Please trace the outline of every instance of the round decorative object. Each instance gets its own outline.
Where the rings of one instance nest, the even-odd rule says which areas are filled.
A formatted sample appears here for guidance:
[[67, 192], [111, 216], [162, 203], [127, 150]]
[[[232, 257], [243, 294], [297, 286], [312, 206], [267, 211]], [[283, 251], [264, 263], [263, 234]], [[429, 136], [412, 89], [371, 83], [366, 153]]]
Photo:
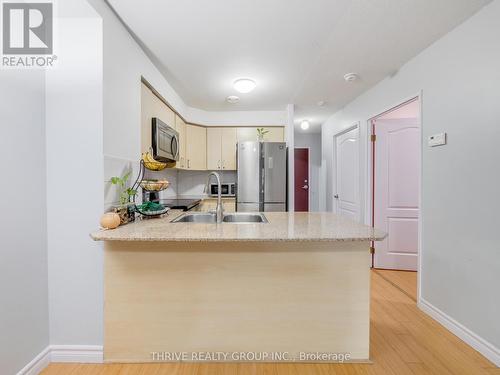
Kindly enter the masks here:
[[238, 78], [240, 79], [236, 79], [233, 83], [234, 88], [239, 92], [242, 93], [248, 93], [255, 89], [256, 85], [257, 85], [255, 81], [253, 79], [249, 78]]
[[150, 152], [147, 152], [142, 154], [142, 159], [146, 168], [153, 171], [160, 171], [168, 167], [167, 163], [160, 162], [154, 159], [154, 158]]
[[226, 101], [231, 104], [235, 104], [239, 102], [240, 100], [241, 99], [237, 96], [231, 95], [226, 98]]
[[141, 180], [140, 185], [144, 190], [156, 192], [161, 191], [166, 189], [170, 184], [167, 180]]
[[109, 212], [111, 213], [106, 213], [102, 215], [100, 222], [101, 227], [105, 228], [106, 229], [113, 229], [117, 228], [120, 224], [120, 217], [117, 213], [113, 213]]
[[344, 78], [346, 82], [352, 82], [356, 81], [359, 77], [357, 73], [348, 73], [344, 75]]

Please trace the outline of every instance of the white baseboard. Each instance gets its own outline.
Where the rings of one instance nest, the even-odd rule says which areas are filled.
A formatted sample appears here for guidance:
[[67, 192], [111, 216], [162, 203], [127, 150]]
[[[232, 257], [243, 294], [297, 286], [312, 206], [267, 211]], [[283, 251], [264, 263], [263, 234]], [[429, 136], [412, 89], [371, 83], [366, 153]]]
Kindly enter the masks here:
[[46, 348], [21, 370], [16, 375], [37, 375], [52, 362], [62, 362], [85, 363], [103, 363], [103, 346], [85, 345], [51, 345]]
[[500, 349], [476, 334], [434, 306], [421, 297], [417, 305], [419, 308], [441, 324], [458, 337], [485, 357], [492, 362], [498, 367], [500, 367]]
[[96, 345], [50, 345], [50, 362], [65, 362], [88, 363], [103, 363], [103, 347]]
[[47, 367], [50, 362], [50, 347], [47, 347], [40, 353], [22, 369], [16, 375], [37, 375], [46, 367]]
[[[95, 363], [103, 363], [103, 347], [98, 345], [51, 345], [46, 348], [21, 370], [16, 375], [37, 375], [51, 362]], [[422, 298], [419, 299], [418, 306], [419, 308], [441, 324], [466, 343], [472, 347], [492, 362], [498, 367], [500, 367], [500, 350], [493, 345], [476, 334]]]

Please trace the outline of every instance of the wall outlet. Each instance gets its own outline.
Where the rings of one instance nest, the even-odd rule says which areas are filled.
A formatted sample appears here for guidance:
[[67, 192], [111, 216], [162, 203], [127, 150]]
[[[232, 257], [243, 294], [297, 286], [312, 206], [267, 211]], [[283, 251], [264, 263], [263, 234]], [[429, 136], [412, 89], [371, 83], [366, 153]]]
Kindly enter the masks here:
[[428, 137], [428, 144], [430, 147], [434, 147], [439, 146], [446, 145], [447, 141], [447, 134], [445, 133], [438, 133], [440, 134], [435, 134]]

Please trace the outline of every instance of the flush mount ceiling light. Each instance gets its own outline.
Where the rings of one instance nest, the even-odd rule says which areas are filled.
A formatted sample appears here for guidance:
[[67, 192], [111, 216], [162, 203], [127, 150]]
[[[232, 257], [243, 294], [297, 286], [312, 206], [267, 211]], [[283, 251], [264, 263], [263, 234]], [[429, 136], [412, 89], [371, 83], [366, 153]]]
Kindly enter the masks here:
[[310, 124], [308, 120], [303, 120], [301, 123], [301, 129], [306, 130], [310, 127]]
[[238, 78], [240, 79], [236, 79], [233, 83], [233, 86], [238, 92], [243, 93], [248, 93], [255, 89], [256, 85], [256, 83], [253, 79], [247, 78]]
[[356, 81], [358, 78], [359, 77], [358, 74], [354, 73], [348, 73], [344, 75], [344, 77], [345, 81], [350, 82]]
[[240, 100], [241, 99], [237, 96], [231, 95], [226, 98], [226, 101], [231, 104], [235, 104], [239, 102]]

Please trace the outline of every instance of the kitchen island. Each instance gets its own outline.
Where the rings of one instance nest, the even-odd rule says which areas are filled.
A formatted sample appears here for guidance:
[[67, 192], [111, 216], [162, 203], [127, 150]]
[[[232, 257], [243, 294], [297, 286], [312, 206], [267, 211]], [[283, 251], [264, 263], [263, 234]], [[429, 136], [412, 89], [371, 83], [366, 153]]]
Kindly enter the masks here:
[[[173, 212], [166, 218], [141, 221], [111, 230], [92, 233], [92, 239], [105, 241], [105, 271], [104, 358], [106, 362], [135, 362], [193, 360], [238, 361], [253, 360], [276, 361], [302, 360], [306, 361], [369, 360], [370, 241], [383, 240], [385, 233], [329, 213], [291, 213], [265, 212], [268, 223], [233, 224], [170, 223], [181, 212]], [[216, 355], [200, 357], [200, 353], [220, 353]], [[326, 353], [319, 360], [317, 353]]]

